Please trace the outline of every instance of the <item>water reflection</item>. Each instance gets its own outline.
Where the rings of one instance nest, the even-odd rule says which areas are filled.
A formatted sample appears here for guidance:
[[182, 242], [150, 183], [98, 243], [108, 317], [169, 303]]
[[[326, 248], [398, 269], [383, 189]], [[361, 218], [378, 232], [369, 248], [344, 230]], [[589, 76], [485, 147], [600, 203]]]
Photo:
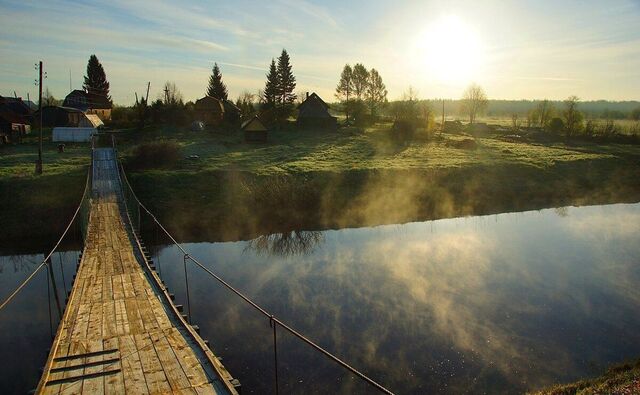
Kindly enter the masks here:
[[[635, 204], [555, 210], [322, 232], [323, 243], [303, 254], [264, 254], [272, 248], [254, 249], [255, 242], [190, 244], [188, 250], [232, 283], [239, 286], [260, 303], [399, 393], [519, 392], [592, 374], [609, 364], [640, 355], [640, 294], [634, 285], [640, 282], [640, 206]], [[197, 278], [190, 287], [197, 296], [196, 320], [205, 335], [222, 350], [228, 368], [239, 375], [245, 387], [260, 392], [271, 390], [269, 362], [270, 346], [266, 324], [205, 278]], [[283, 377], [292, 392], [367, 392], [321, 361], [309, 362], [313, 355], [291, 341], [283, 347], [290, 356]], [[164, 263], [173, 259], [171, 247], [162, 253]]]
[[312, 253], [324, 240], [322, 232], [316, 231], [301, 231], [295, 230], [293, 231], [260, 236], [248, 242], [246, 248], [254, 251], [258, 255], [270, 255], [280, 257], [285, 257], [297, 255], [302, 255]]
[[[640, 204], [562, 209], [321, 232], [295, 232], [266, 236], [247, 242], [186, 244], [187, 251], [266, 308], [398, 393], [514, 393], [594, 374], [607, 365], [640, 355], [640, 264]], [[244, 393], [268, 393], [272, 391], [272, 335], [267, 321], [193, 266], [188, 267], [192, 317], [231, 373], [242, 381]], [[278, 343], [281, 389], [285, 393], [369, 393], [369, 388], [282, 332]], [[186, 302], [182, 253], [173, 247], [160, 247], [155, 258], [162, 266], [162, 276], [180, 304]], [[6, 292], [8, 277], [16, 282], [30, 270], [14, 277], [15, 268], [29, 267], [38, 257], [3, 258], [0, 265], [0, 293]], [[1, 344], [35, 334], [24, 329], [36, 306], [26, 307], [24, 314], [12, 316], [12, 323], [21, 331], [16, 334], [0, 319]], [[44, 279], [31, 295], [43, 301]], [[3, 366], [0, 372], [17, 372], [13, 367]], [[41, 326], [46, 313], [40, 306]], [[9, 360], [3, 349], [0, 362]], [[4, 381], [11, 376], [1, 373]]]

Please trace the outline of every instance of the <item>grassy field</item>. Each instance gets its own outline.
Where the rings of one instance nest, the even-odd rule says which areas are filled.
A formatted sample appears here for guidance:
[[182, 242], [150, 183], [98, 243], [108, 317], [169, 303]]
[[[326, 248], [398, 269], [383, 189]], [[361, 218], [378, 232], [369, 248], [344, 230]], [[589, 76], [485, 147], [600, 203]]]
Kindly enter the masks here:
[[[390, 139], [387, 124], [363, 130], [343, 129], [333, 133], [290, 130], [272, 132], [267, 144], [245, 144], [240, 132], [219, 133], [164, 129], [117, 132], [118, 149], [126, 164], [139, 144], [163, 140], [176, 142], [180, 147], [180, 160], [167, 166], [154, 169], [129, 169], [130, 178], [138, 194], [165, 222], [185, 239], [237, 239], [289, 228], [319, 228], [367, 225], [538, 208], [569, 204], [603, 203], [639, 200], [640, 146], [632, 145], [578, 143], [574, 144], [510, 142], [495, 136], [475, 139], [475, 149], [455, 148], [469, 136], [446, 134], [427, 139], [419, 134], [409, 145], [397, 145]], [[47, 240], [61, 230], [80, 197], [89, 159], [89, 146], [68, 144], [64, 153], [57, 153], [57, 145], [49, 142], [46, 133], [44, 175], [33, 175], [37, 149], [35, 135], [20, 145], [0, 147], [0, 195], [4, 203], [0, 211], [0, 238], [4, 244], [29, 237]]]

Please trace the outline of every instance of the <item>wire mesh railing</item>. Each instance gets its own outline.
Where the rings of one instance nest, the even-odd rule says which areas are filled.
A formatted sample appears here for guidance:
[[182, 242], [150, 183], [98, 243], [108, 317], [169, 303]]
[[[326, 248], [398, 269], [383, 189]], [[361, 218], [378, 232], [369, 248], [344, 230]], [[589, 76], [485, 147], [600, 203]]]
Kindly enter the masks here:
[[[182, 246], [160, 222], [155, 216], [137, 197], [126, 175], [123, 165], [118, 162], [118, 167], [125, 205], [128, 211], [133, 226], [139, 232], [142, 221], [141, 215], [146, 215], [166, 237], [183, 255], [186, 276], [186, 264], [191, 262], [209, 276], [217, 281], [268, 320], [268, 324], [272, 330], [274, 365], [274, 393], [279, 394], [278, 361], [278, 333], [277, 329], [281, 328], [313, 349], [356, 376], [380, 392], [388, 394], [393, 394], [392, 392], [343, 360], [319, 345], [262, 307], [203, 264], [185, 250]], [[188, 311], [190, 311], [189, 292], [187, 287], [187, 295]]]

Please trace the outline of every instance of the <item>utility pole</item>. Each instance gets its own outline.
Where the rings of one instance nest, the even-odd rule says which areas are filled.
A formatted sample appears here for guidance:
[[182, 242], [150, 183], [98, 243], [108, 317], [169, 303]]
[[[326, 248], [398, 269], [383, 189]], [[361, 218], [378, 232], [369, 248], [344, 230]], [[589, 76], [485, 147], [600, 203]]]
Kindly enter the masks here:
[[43, 165], [42, 158], [42, 139], [43, 135], [42, 128], [42, 91], [43, 69], [43, 62], [39, 60], [39, 101], [38, 105], [40, 117], [40, 132], [39, 139], [38, 158], [35, 169], [36, 174], [42, 174], [42, 170]]
[[135, 97], [136, 99], [135, 103], [137, 106], [139, 102], [138, 101], [138, 97], [137, 92], [133, 92], [135, 93]]
[[150, 86], [150, 82], [149, 80], [148, 85], [145, 99], [145, 103], [148, 104], [148, 98]]
[[169, 91], [168, 87], [165, 87], [164, 91], [165, 93], [165, 105], [169, 104], [168, 103]]
[[72, 89], [72, 82], [71, 71], [69, 68], [69, 84], [70, 82], [69, 88], [70, 88], [69, 90], [71, 93]]

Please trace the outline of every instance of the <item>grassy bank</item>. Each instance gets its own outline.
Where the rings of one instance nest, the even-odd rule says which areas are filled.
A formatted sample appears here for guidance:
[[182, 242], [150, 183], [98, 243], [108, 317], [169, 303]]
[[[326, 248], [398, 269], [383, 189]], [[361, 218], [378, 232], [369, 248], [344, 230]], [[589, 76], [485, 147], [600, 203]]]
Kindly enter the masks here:
[[605, 374], [593, 379], [588, 379], [569, 384], [557, 385], [541, 391], [533, 393], [536, 395], [580, 395], [603, 394], [635, 394], [640, 393], [640, 359], [634, 362], [626, 363], [609, 368]]
[[[312, 131], [283, 130], [271, 133], [269, 143], [260, 145], [245, 144], [239, 132], [217, 133], [164, 129], [118, 132], [118, 148], [126, 163], [130, 163], [136, 147], [147, 142], [169, 140], [180, 146], [179, 159], [159, 168], [129, 167], [128, 173], [136, 191], [165, 224], [184, 240], [231, 240], [300, 228], [315, 229], [361, 226], [467, 215], [517, 211], [557, 206], [640, 201], [640, 146], [611, 144], [510, 142], [497, 135], [471, 140], [468, 136], [445, 134], [428, 139], [419, 133], [410, 144], [399, 145], [390, 140], [387, 124], [363, 130], [345, 129], [331, 133]], [[48, 240], [61, 231], [80, 196], [89, 153], [87, 145], [67, 145], [66, 153], [57, 153], [56, 144], [45, 142], [45, 173], [41, 176], [32, 175], [37, 148], [33, 137], [20, 146], [0, 147], [0, 196], [3, 200], [0, 216], [3, 225], [0, 235], [3, 244], [27, 238], [43, 238]]]
[[27, 137], [21, 145], [0, 146], [0, 225], [0, 250], [5, 251], [30, 249], [40, 250], [50, 248], [66, 225], [78, 203], [83, 190], [90, 158], [90, 151], [87, 144], [67, 144], [64, 153], [58, 153], [57, 143], [50, 142], [50, 131], [46, 131], [44, 135], [43, 152], [43, 174], [37, 176], [34, 172], [38, 146], [35, 134]]
[[[167, 138], [180, 143], [183, 159], [167, 168], [139, 170], [130, 169], [130, 178], [140, 197], [184, 240], [232, 240], [300, 228], [319, 229], [362, 226], [459, 216], [535, 209], [556, 206], [640, 201], [640, 187], [636, 181], [640, 175], [640, 147], [631, 145], [615, 145], [509, 142], [497, 136], [476, 139], [476, 149], [455, 148], [469, 136], [445, 134], [428, 140], [419, 135], [411, 144], [399, 146], [389, 139], [387, 125], [361, 131], [344, 129], [334, 133], [284, 131], [272, 133], [268, 145], [248, 145], [243, 143], [240, 134], [206, 134], [152, 131], [147, 135], [133, 134], [120, 139], [128, 147], [144, 141]], [[125, 157], [132, 154], [131, 148], [121, 149]]]

